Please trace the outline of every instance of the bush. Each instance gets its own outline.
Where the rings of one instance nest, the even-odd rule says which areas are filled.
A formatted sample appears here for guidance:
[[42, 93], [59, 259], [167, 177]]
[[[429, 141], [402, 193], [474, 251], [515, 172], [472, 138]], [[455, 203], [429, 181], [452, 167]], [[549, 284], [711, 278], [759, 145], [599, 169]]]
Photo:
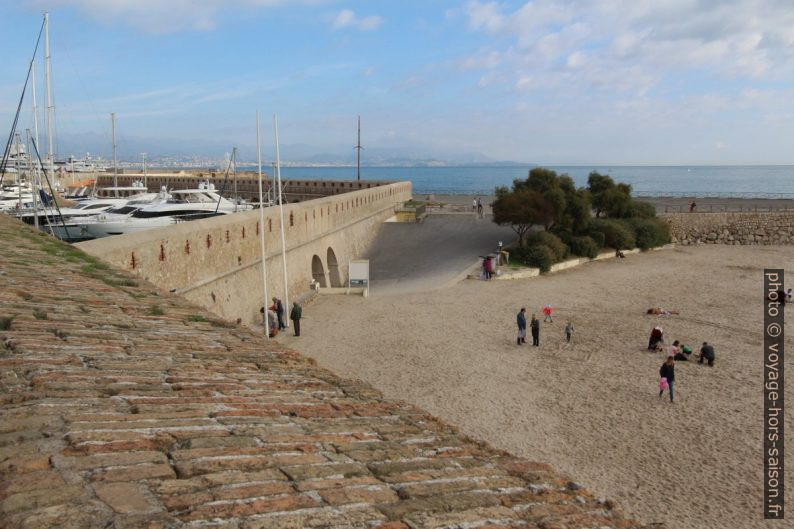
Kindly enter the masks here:
[[580, 236], [578, 237], [573, 237], [569, 243], [571, 251], [574, 254], [582, 257], [595, 258], [598, 254], [599, 247], [595, 241], [590, 236]]
[[560, 240], [560, 238], [552, 233], [547, 231], [539, 231], [529, 233], [525, 240], [526, 247], [541, 246], [545, 246], [552, 252], [553, 258], [553, 262], [558, 262], [563, 260], [568, 256], [569, 250], [568, 246]]
[[634, 231], [637, 246], [643, 250], [664, 245], [670, 241], [670, 225], [661, 219], [650, 219], [632, 218], [625, 221]]
[[656, 217], [656, 207], [649, 203], [642, 201], [632, 200], [629, 207], [628, 217], [648, 219]]
[[605, 247], [617, 249], [630, 249], [635, 247], [635, 234], [633, 229], [626, 223], [620, 220], [612, 219], [594, 219], [591, 223], [591, 229], [603, 233]]
[[521, 263], [527, 266], [539, 268], [542, 273], [548, 272], [550, 268], [555, 262], [554, 252], [548, 247], [544, 245], [536, 245], [534, 246], [523, 246], [516, 249], [511, 253], [511, 259]]
[[603, 248], [605, 245], [605, 238], [604, 233], [593, 228], [589, 228], [587, 235], [594, 241], [598, 248]]

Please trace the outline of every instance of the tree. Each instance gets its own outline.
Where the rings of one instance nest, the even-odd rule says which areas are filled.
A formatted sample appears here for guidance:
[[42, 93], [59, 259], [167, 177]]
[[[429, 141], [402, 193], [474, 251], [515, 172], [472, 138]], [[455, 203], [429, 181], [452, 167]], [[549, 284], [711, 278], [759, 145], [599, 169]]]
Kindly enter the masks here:
[[546, 229], [554, 221], [555, 215], [554, 209], [544, 196], [539, 193], [525, 189], [517, 191], [511, 191], [504, 187], [498, 187], [496, 191], [496, 199], [492, 205], [493, 215], [493, 221], [498, 224], [503, 225], [509, 224], [519, 237], [519, 243], [522, 244], [527, 233], [533, 225], [542, 224]]

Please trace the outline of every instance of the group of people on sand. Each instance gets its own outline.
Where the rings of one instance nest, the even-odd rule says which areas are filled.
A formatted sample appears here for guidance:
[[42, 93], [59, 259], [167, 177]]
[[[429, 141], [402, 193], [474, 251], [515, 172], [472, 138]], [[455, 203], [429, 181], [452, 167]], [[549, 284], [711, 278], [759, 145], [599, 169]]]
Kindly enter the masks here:
[[[674, 396], [675, 368], [676, 361], [690, 361], [690, 356], [693, 352], [690, 346], [682, 344], [679, 340], [675, 340], [668, 348], [666, 358], [659, 371], [660, 380], [659, 385], [659, 398], [662, 398], [666, 389], [668, 391], [670, 402], [674, 402]], [[651, 332], [648, 349], [655, 352], [660, 351], [664, 352], [663, 341], [663, 329], [657, 325]], [[715, 351], [713, 345], [703, 341], [698, 358], [701, 365], [705, 362], [713, 368], [715, 359]]]
[[[517, 346], [526, 343], [527, 320], [526, 317], [526, 308], [522, 307], [516, 317], [518, 329], [517, 342]], [[532, 314], [531, 319], [529, 323], [533, 341], [532, 345], [539, 347], [540, 329], [540, 320], [537, 319], [536, 314]], [[553, 323], [553, 307], [547, 304], [542, 310], [544, 317], [544, 322]], [[568, 321], [564, 327], [564, 331], [566, 342], [570, 342], [574, 331], [574, 327], [571, 321]]]
[[472, 201], [472, 207], [473, 211], [477, 214], [479, 218], [483, 218], [483, 211], [484, 213], [483, 204], [481, 198], [477, 197], [475, 197]]

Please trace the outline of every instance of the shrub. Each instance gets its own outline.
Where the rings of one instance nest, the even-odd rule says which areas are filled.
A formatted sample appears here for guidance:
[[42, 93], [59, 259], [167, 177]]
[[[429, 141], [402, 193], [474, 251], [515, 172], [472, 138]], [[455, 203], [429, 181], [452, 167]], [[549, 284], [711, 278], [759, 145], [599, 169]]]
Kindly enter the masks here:
[[648, 219], [656, 217], [656, 207], [649, 203], [642, 201], [632, 200], [629, 206], [628, 217]]
[[555, 262], [555, 255], [552, 249], [544, 245], [536, 245], [534, 246], [524, 246], [515, 250], [511, 257], [525, 265], [539, 268], [542, 273], [548, 272], [550, 268]]
[[48, 316], [46, 312], [40, 311], [37, 309], [33, 311], [33, 315], [35, 319], [40, 320], [47, 320]]
[[593, 228], [590, 228], [587, 234], [590, 238], [594, 241], [598, 248], [603, 248], [605, 245], [605, 238], [604, 233]]
[[629, 249], [635, 247], [635, 237], [634, 230], [626, 223], [622, 221], [614, 219], [594, 219], [591, 224], [591, 229], [602, 232], [604, 236], [604, 246], [617, 249]]
[[670, 228], [669, 224], [660, 219], [632, 218], [625, 221], [634, 231], [637, 247], [646, 250], [650, 248], [661, 246], [668, 243], [670, 239]]
[[589, 258], [591, 259], [596, 257], [598, 253], [599, 247], [595, 241], [590, 236], [580, 236], [571, 238], [570, 245], [571, 252], [576, 255]]
[[557, 262], [561, 261], [567, 257], [569, 252], [569, 248], [559, 237], [552, 233], [547, 231], [538, 231], [536, 232], [531, 232], [525, 239], [527, 247], [540, 246], [545, 246], [552, 252], [553, 258], [553, 262]]

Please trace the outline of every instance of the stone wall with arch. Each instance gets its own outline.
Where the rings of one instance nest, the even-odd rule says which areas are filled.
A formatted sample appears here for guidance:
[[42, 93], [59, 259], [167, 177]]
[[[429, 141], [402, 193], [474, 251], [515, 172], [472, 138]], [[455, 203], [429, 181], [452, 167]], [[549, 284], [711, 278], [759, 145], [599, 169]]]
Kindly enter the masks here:
[[[264, 209], [265, 218], [260, 227], [260, 214], [258, 210], [190, 222], [133, 234], [89, 241], [77, 244], [81, 249], [113, 265], [130, 271], [166, 290], [172, 290], [225, 318], [232, 320], [240, 319], [249, 325], [258, 323], [264, 298], [260, 252], [260, 229], [264, 229], [268, 296], [285, 297], [284, 268], [281, 239], [281, 212], [277, 206]], [[319, 260], [326, 286], [343, 285], [347, 279], [347, 263], [365, 253], [383, 221], [394, 215], [395, 206], [411, 199], [411, 182], [398, 182], [285, 206], [283, 210], [286, 248], [287, 289], [290, 300], [308, 291], [315, 272], [313, 268], [314, 256]]]

